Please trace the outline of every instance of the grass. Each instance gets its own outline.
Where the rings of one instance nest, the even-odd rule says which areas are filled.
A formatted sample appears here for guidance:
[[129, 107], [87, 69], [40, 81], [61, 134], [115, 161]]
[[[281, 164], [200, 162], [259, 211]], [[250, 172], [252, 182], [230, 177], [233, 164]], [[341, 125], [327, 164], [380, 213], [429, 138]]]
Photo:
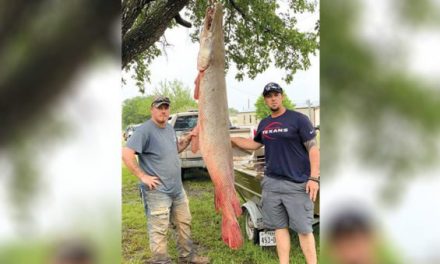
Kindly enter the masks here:
[[[185, 174], [184, 187], [188, 195], [192, 217], [192, 237], [198, 254], [208, 256], [213, 264], [219, 263], [236, 264], [263, 264], [278, 263], [275, 247], [262, 248], [247, 240], [241, 249], [237, 250], [231, 250], [221, 241], [221, 216], [215, 213], [213, 191], [213, 186], [208, 175], [205, 171], [197, 170], [193, 170]], [[139, 194], [137, 178], [129, 173], [127, 169], [123, 166], [122, 175], [123, 200], [122, 211], [122, 263], [128, 263], [132, 264], [143, 263], [152, 256], [149, 250], [148, 238], [146, 228], [146, 218], [144, 214], [143, 207]], [[291, 263], [305, 263], [299, 244], [297, 236], [292, 233], [291, 252]], [[174, 235], [173, 232], [169, 232], [168, 246], [169, 252], [174, 262], [178, 261]], [[242, 216], [239, 220], [242, 230], [244, 226]], [[315, 235], [316, 241], [319, 250], [319, 235]]]

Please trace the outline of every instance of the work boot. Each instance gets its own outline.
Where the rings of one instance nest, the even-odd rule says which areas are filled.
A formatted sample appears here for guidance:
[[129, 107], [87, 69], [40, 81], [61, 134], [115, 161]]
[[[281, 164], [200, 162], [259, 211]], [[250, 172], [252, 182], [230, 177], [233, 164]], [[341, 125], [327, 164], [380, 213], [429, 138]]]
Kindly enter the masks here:
[[178, 263], [181, 264], [209, 264], [209, 258], [204, 256], [199, 256], [194, 254], [190, 257], [192, 258], [179, 258]]
[[146, 262], [146, 264], [172, 264], [171, 259], [169, 258], [163, 258], [151, 257], [153, 258], [149, 258]]

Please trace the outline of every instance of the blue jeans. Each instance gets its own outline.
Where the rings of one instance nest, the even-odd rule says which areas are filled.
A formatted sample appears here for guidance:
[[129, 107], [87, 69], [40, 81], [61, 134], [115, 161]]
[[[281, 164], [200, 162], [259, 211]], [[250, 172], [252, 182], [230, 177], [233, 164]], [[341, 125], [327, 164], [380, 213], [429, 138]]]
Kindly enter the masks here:
[[167, 252], [167, 232], [171, 223], [175, 227], [177, 235], [177, 247], [179, 254], [179, 258], [189, 258], [192, 250], [191, 229], [191, 215], [190, 213], [188, 199], [183, 188], [179, 194], [173, 195], [168, 194], [155, 190], [151, 191], [147, 189], [145, 185], [141, 183], [140, 186], [140, 190], [147, 218], [147, 228], [149, 237], [150, 247], [153, 257], [154, 263], [172, 263]]

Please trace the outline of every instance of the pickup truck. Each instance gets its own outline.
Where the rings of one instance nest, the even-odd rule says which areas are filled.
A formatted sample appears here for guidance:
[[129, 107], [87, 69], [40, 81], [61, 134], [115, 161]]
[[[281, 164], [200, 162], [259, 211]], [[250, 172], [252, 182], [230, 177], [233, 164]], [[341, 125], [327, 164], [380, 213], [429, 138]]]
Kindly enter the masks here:
[[128, 140], [134, 132], [136, 129], [138, 127], [143, 124], [130, 124], [132, 125], [128, 125], [124, 133], [123, 132], [123, 137], [125, 141], [129, 141]]
[[[198, 111], [191, 110], [193, 111], [184, 112], [173, 114], [169, 117], [168, 122], [175, 129], [177, 137], [179, 137], [183, 134], [189, 132], [197, 125], [198, 115]], [[206, 167], [202, 158], [200, 151], [196, 153], [192, 153], [190, 145], [188, 148], [179, 154], [181, 160], [182, 178], [184, 177], [184, 173], [186, 169], [193, 168], [204, 168]], [[253, 137], [253, 132], [251, 128], [243, 128], [235, 127], [230, 124], [230, 135], [234, 137]]]

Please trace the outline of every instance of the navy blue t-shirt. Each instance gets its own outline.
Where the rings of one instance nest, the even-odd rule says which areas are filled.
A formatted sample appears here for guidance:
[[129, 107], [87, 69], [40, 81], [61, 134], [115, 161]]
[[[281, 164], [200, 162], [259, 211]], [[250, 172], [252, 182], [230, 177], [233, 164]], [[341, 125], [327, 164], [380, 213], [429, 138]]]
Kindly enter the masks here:
[[260, 122], [257, 131], [254, 141], [264, 144], [265, 148], [265, 165], [266, 163], [265, 175], [271, 177], [284, 179], [300, 183], [306, 182], [310, 174], [310, 162], [308, 152], [303, 143], [316, 137], [315, 129], [306, 115], [295, 111], [287, 110], [284, 114], [275, 118], [269, 116]]

